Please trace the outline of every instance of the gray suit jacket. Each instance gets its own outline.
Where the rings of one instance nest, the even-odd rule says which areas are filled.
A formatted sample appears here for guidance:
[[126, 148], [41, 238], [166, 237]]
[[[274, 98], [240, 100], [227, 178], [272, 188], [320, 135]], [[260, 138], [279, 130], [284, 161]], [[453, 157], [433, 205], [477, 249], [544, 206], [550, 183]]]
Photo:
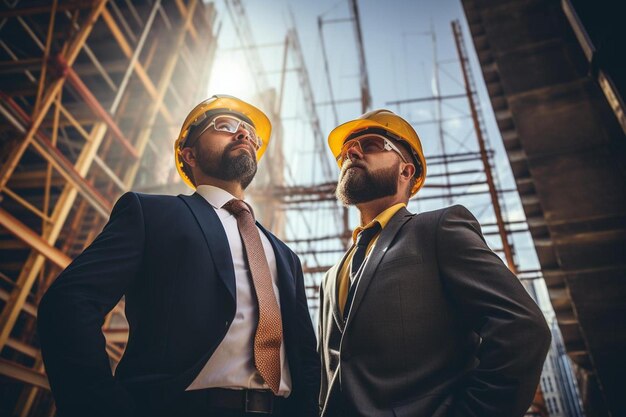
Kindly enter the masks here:
[[550, 333], [542, 313], [517, 279], [485, 243], [479, 224], [465, 207], [457, 205], [448, 208], [414, 215], [404, 209], [398, 211], [383, 230], [363, 269], [347, 320], [343, 321], [337, 306], [337, 275], [343, 260], [328, 271], [323, 280], [320, 295], [319, 346], [322, 362], [322, 387], [320, 402], [323, 417], [337, 416], [342, 407], [360, 416], [384, 417], [499, 416], [514, 417], [523, 415], [532, 401], [550, 342]]

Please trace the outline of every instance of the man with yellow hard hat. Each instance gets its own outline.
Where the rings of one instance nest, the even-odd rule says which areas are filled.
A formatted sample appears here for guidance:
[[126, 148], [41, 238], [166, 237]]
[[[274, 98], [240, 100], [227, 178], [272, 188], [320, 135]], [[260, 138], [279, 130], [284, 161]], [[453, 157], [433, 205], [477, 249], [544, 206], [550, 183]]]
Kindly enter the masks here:
[[361, 224], [353, 232], [354, 243], [341, 260], [325, 274], [320, 291], [319, 347], [322, 363], [322, 386], [320, 402], [323, 417], [377, 416], [401, 417], [523, 416], [532, 401], [550, 341], [550, 332], [540, 310], [517, 279], [486, 244], [477, 221], [467, 209], [459, 205], [414, 215], [406, 209], [408, 201], [424, 184], [427, 167], [419, 137], [408, 122], [389, 110], [374, 110], [340, 126], [330, 133], [328, 142], [341, 170], [336, 193], [340, 201], [359, 210]]
[[[102, 233], [54, 282], [40, 303], [38, 322], [43, 357], [60, 416], [175, 416], [179, 417], [318, 416], [320, 367], [314, 331], [309, 315], [300, 259], [282, 242], [255, 221], [253, 211], [244, 200], [244, 191], [256, 173], [257, 163], [269, 145], [271, 122], [259, 109], [235, 97], [220, 95], [204, 101], [194, 108], [184, 122], [175, 146], [175, 164], [184, 182], [196, 191], [192, 196], [144, 195], [130, 192], [123, 195], [116, 204]], [[130, 333], [125, 353], [112, 376], [101, 327], [106, 314], [124, 297]]]

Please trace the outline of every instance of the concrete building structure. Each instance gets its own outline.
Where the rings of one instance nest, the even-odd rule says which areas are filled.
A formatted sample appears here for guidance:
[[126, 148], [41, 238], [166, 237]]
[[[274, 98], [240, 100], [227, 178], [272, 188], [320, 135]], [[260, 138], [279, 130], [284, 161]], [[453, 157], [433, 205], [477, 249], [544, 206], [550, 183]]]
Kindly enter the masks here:
[[462, 0], [463, 5], [491, 100], [517, 185], [567, 353], [580, 369], [579, 384], [587, 416], [626, 416], [626, 385], [623, 377], [626, 371], [626, 302], [626, 157], [623, 50], [624, 26], [616, 3], [542, 0]]

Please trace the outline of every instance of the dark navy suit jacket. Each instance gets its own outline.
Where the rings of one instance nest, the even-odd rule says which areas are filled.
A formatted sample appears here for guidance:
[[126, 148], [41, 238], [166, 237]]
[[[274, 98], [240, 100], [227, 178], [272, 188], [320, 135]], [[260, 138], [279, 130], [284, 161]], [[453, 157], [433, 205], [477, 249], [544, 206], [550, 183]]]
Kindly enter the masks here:
[[[191, 196], [163, 196], [126, 193], [116, 203], [108, 223], [94, 242], [63, 271], [45, 294], [39, 306], [38, 326], [43, 358], [60, 416], [93, 416], [174, 415], [177, 402], [225, 336], [236, 311], [235, 279], [232, 259], [225, 231], [213, 208], [198, 193]], [[313, 416], [318, 414], [317, 398], [320, 381], [319, 357], [316, 352], [316, 340], [309, 314], [300, 260], [287, 246], [259, 225], [273, 246], [276, 258], [286, 353], [293, 383], [292, 392], [286, 402], [287, 415]], [[129, 323], [129, 338], [126, 350], [113, 377], [105, 348], [105, 341], [101, 328], [105, 316], [118, 302], [125, 295], [126, 316]]]

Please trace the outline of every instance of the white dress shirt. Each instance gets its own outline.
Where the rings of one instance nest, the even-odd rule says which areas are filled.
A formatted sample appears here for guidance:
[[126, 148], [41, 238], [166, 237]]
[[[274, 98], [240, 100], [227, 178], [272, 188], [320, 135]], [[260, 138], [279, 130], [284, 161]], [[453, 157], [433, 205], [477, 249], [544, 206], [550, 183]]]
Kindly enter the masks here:
[[[269, 389], [254, 365], [253, 343], [258, 319], [258, 308], [245, 255], [242, 241], [235, 216], [222, 207], [229, 201], [235, 197], [223, 189], [208, 185], [197, 186], [197, 192], [209, 202], [218, 216], [225, 230], [233, 261], [236, 285], [236, 309], [235, 316], [223, 340], [187, 390], [192, 390], [218, 387], [236, 389]], [[280, 303], [276, 258], [270, 242], [263, 232], [259, 228], [259, 233], [269, 266], [274, 290], [279, 307]], [[292, 387], [291, 377], [285, 353], [284, 339], [280, 349], [281, 365], [281, 378], [278, 395], [288, 397]]]

